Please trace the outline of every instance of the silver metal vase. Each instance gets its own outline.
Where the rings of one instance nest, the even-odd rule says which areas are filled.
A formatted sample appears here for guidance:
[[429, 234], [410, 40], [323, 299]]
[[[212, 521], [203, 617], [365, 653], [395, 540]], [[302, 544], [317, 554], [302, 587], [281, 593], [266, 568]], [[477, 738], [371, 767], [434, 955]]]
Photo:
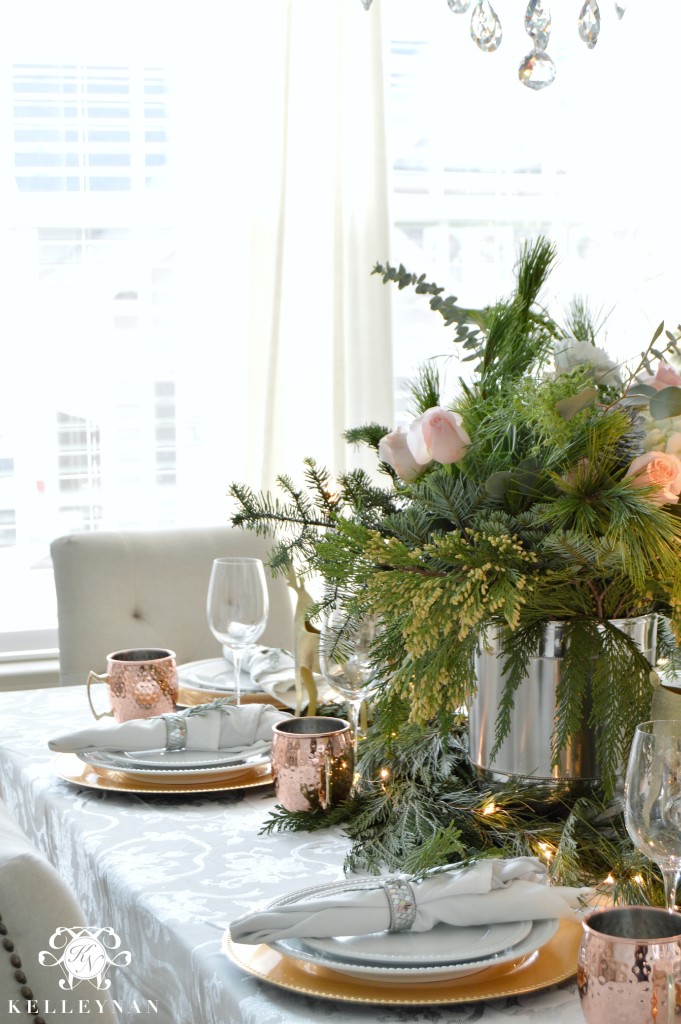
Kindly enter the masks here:
[[[556, 694], [561, 675], [565, 637], [565, 623], [557, 621], [547, 623], [537, 655], [531, 659], [527, 676], [516, 691], [510, 731], [492, 762], [491, 753], [494, 746], [496, 723], [504, 685], [503, 663], [499, 651], [499, 636], [495, 626], [488, 627], [485, 645], [481, 645], [476, 656], [477, 694], [468, 710], [469, 760], [484, 778], [500, 782], [519, 776], [552, 786], [578, 782], [585, 785], [598, 783], [600, 777], [595, 752], [596, 735], [586, 724], [591, 708], [585, 707], [584, 724], [580, 732], [563, 752], [558, 766], [552, 766], [552, 737], [556, 712]], [[657, 633], [657, 616], [653, 614], [629, 619], [612, 620], [612, 624], [634, 640], [652, 665], [655, 660]]]

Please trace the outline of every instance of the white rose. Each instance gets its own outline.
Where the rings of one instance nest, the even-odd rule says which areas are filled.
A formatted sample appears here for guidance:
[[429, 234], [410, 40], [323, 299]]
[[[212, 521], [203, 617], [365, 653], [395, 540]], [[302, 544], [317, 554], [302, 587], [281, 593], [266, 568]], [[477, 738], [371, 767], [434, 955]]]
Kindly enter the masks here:
[[554, 350], [555, 367], [557, 375], [568, 374], [578, 367], [585, 366], [590, 367], [590, 374], [595, 383], [606, 386], [621, 386], [622, 382], [617, 365], [604, 350], [588, 342], [578, 341], [572, 338], [565, 338], [555, 343]]

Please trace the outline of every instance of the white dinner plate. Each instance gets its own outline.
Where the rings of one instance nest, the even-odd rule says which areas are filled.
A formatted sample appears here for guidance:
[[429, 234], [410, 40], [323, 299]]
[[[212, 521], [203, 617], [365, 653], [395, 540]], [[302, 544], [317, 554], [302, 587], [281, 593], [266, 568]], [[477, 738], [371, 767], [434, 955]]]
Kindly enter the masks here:
[[[526, 961], [551, 939], [558, 929], [558, 919], [535, 921], [525, 938], [507, 950], [477, 960], [451, 964], [440, 964], [432, 966], [389, 966], [354, 962], [307, 948], [302, 939], [281, 939], [270, 943], [271, 947], [289, 958], [323, 967], [339, 974], [372, 983], [403, 984], [424, 984], [435, 981], [444, 981], [467, 977], [498, 965], [510, 964], [510, 971], [516, 961]], [[423, 936], [429, 933], [416, 933]], [[455, 930], [455, 926], [446, 926]]]
[[270, 763], [270, 754], [269, 749], [252, 754], [243, 754], [237, 759], [233, 759], [229, 762], [205, 767], [186, 767], [150, 768], [137, 767], [119, 755], [101, 751], [86, 752], [78, 754], [79, 758], [90, 766], [110, 772], [114, 771], [127, 778], [152, 783], [158, 782], [167, 785], [184, 785], [196, 781], [207, 781], [236, 778]]
[[528, 935], [532, 927], [531, 920], [484, 925], [454, 927], [441, 923], [428, 931], [420, 933], [409, 931], [391, 933], [385, 932], [356, 936], [304, 939], [304, 945], [309, 949], [356, 962], [388, 966], [435, 966], [477, 960], [508, 950]]
[[227, 750], [191, 750], [187, 749], [172, 751], [161, 749], [145, 751], [94, 751], [98, 757], [115, 760], [127, 768], [146, 770], [150, 769], [177, 770], [199, 769], [216, 766], [228, 766], [242, 763], [245, 758], [258, 754], [269, 753], [271, 749], [271, 743], [261, 741], [244, 748], [231, 748]]
[[[179, 685], [209, 692], [216, 692], [223, 691], [231, 693], [235, 692], [235, 681], [233, 667], [227, 665], [223, 658], [213, 658], [182, 664], [177, 667]], [[253, 692], [259, 689], [258, 684], [254, 683], [249, 673], [241, 671], [241, 692]]]

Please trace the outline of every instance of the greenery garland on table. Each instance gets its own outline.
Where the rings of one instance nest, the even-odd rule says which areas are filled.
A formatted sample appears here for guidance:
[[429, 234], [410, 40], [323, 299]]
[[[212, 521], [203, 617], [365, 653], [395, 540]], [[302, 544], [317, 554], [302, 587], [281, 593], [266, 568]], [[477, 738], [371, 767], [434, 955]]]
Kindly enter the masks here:
[[[521, 250], [512, 296], [482, 310], [465, 309], [435, 285], [400, 268], [376, 266], [384, 281], [426, 295], [474, 366], [472, 383], [461, 382], [452, 405], [444, 406], [439, 370], [430, 361], [410, 387], [415, 418], [406, 434], [373, 423], [346, 432], [347, 441], [375, 449], [386, 487], [359, 469], [334, 478], [310, 458], [306, 462], [304, 488], [280, 476], [283, 500], [236, 484], [230, 489], [239, 506], [232, 523], [275, 537], [270, 563], [273, 573], [322, 576], [326, 593], [312, 615], [340, 602], [348, 609], [348, 637], [361, 615], [380, 615], [383, 628], [371, 652], [381, 683], [373, 706], [374, 720], [362, 759], [363, 788], [352, 804], [314, 821], [316, 826], [342, 820], [354, 843], [349, 866], [410, 865], [417, 872], [458, 857], [546, 848], [558, 877], [601, 879], [617, 864], [638, 866], [612, 800], [636, 723], [649, 717], [652, 669], [640, 649], [611, 621], [653, 613], [660, 615], [658, 655], [674, 660], [681, 621], [681, 522], [676, 505], [681, 488], [681, 376], [669, 363], [676, 358], [679, 333], [657, 331], [638, 364], [624, 374], [595, 343], [598, 331], [585, 301], [574, 300], [562, 327], [544, 310], [539, 299], [557, 254], [552, 244], [542, 237]], [[496, 749], [508, 734], [514, 697], [548, 621], [563, 621], [567, 637], [553, 738], [553, 763], [581, 728], [588, 684], [593, 702], [589, 723], [596, 730], [603, 792], [570, 808], [554, 799], [546, 812], [544, 794], [518, 782], [491, 795], [472, 775], [465, 755], [465, 732], [457, 713], [475, 694], [475, 654], [490, 627], [499, 632], [506, 684], [496, 726]], [[583, 864], [574, 835], [587, 828], [600, 838]], [[270, 827], [312, 827], [313, 818], [281, 814]], [[646, 868], [648, 891], [656, 881]]]
[[409, 725], [400, 734], [399, 743], [388, 746], [381, 731], [373, 728], [361, 745], [361, 792], [329, 811], [290, 812], [280, 807], [271, 813], [262, 831], [315, 831], [338, 825], [352, 843], [344, 865], [347, 872], [379, 872], [384, 868], [421, 875], [441, 865], [487, 857], [537, 856], [549, 866], [550, 874], [562, 884], [594, 884], [618, 902], [664, 904], [661, 874], [633, 847], [625, 827], [621, 807], [596, 792], [574, 799], [568, 793], [562, 798], [548, 788], [519, 781], [502, 785], [484, 785], [471, 770], [465, 754], [465, 731], [460, 725], [444, 738], [438, 730]]

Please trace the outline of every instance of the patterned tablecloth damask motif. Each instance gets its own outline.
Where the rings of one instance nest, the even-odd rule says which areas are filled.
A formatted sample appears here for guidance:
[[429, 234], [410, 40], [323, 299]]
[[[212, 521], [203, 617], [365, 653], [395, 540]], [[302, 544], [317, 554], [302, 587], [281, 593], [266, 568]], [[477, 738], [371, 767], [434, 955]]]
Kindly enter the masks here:
[[71, 727], [78, 728], [91, 722], [84, 686], [0, 693], [0, 793], [19, 824], [75, 891], [91, 928], [110, 927], [120, 939], [120, 949], [130, 953], [129, 964], [109, 967], [110, 990], [100, 994], [86, 978], [72, 995], [115, 999], [122, 1024], [382, 1024], [461, 1024], [465, 1022], [583, 1024], [575, 980], [539, 992], [485, 1003], [412, 1006], [365, 1006], [307, 996], [276, 987], [244, 973], [221, 952], [222, 935], [233, 918], [289, 891], [340, 878], [348, 843], [341, 832], [258, 834], [276, 800], [269, 786], [225, 793], [162, 795], [103, 792], [71, 784], [55, 776], [47, 740]]

